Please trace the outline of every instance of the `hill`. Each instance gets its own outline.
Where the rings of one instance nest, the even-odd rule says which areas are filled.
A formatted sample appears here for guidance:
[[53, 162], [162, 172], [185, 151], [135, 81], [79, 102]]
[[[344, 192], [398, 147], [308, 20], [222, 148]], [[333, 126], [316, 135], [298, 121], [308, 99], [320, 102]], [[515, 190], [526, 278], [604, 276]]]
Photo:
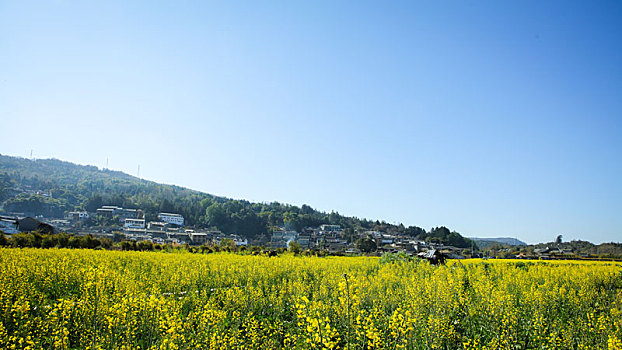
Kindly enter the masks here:
[[0, 155], [0, 213], [16, 212], [32, 216], [41, 215], [48, 218], [62, 217], [67, 211], [82, 210], [93, 212], [103, 205], [114, 205], [126, 208], [142, 209], [147, 221], [157, 220], [158, 212], [171, 212], [183, 215], [188, 226], [199, 228], [214, 228], [226, 233], [236, 233], [257, 241], [266, 241], [274, 228], [279, 227], [299, 231], [306, 227], [316, 227], [322, 224], [339, 225], [345, 229], [345, 235], [353, 239], [355, 232], [370, 230], [392, 233], [400, 233], [424, 240], [433, 241], [469, 248], [472, 243], [456, 232], [452, 232], [443, 227], [433, 229], [428, 233], [425, 229], [415, 226], [392, 225], [383, 221], [344, 216], [336, 212], [325, 213], [314, 209], [307, 205], [297, 206], [275, 202], [269, 203], [254, 203], [244, 200], [236, 200], [212, 195], [178, 186], [161, 184], [137, 178], [119, 171], [101, 170], [94, 166], [85, 166], [54, 159], [29, 160], [22, 158]]

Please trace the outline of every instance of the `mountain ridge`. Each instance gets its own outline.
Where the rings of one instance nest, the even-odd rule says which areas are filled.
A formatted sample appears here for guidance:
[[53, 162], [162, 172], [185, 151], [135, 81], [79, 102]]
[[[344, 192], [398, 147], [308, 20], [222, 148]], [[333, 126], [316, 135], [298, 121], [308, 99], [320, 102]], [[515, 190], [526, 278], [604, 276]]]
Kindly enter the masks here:
[[126, 208], [142, 209], [148, 221], [156, 221], [158, 212], [171, 212], [183, 215], [188, 226], [217, 229], [227, 233], [243, 234], [252, 239], [267, 240], [270, 233], [275, 229], [281, 228], [299, 231], [306, 227], [317, 227], [323, 224], [341, 225], [346, 234], [352, 237], [356, 232], [377, 231], [392, 233], [401, 233], [414, 237], [430, 238], [445, 243], [457, 242], [461, 245], [471, 245], [459, 233], [446, 229], [440, 230], [433, 229], [434, 233], [426, 234], [426, 230], [420, 227], [391, 224], [384, 221], [344, 216], [335, 211], [329, 213], [316, 210], [305, 204], [298, 206], [276, 202], [266, 203], [255, 203], [245, 200], [230, 199], [175, 185], [162, 184], [138, 178], [120, 171], [103, 169], [90, 165], [80, 165], [56, 159], [46, 159], [30, 160], [23, 158], [0, 155], [0, 210], [50, 217], [60, 217], [68, 211], [83, 210], [94, 212], [103, 205], [114, 205]]

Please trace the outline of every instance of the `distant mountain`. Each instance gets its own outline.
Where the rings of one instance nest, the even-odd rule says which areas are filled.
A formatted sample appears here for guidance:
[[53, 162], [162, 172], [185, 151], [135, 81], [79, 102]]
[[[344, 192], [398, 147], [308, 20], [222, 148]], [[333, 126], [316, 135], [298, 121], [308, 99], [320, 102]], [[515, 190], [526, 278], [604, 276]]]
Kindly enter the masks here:
[[480, 248], [484, 248], [491, 245], [496, 243], [505, 245], [514, 246], [526, 246], [526, 243], [515, 238], [504, 237], [496, 238], [484, 238], [470, 237], [470, 239], [476, 242]]

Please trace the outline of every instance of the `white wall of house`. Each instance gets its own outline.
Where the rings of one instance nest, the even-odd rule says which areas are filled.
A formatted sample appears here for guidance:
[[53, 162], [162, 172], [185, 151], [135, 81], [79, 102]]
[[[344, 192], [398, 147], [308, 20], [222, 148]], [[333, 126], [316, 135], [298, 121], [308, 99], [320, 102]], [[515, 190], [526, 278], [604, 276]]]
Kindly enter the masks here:
[[158, 213], [158, 218], [162, 221], [181, 226], [183, 226], [184, 222], [184, 217], [178, 214], [166, 213], [160, 213], [159, 215]]
[[145, 228], [145, 220], [143, 219], [125, 219], [124, 226], [126, 228], [136, 228], [140, 229]]

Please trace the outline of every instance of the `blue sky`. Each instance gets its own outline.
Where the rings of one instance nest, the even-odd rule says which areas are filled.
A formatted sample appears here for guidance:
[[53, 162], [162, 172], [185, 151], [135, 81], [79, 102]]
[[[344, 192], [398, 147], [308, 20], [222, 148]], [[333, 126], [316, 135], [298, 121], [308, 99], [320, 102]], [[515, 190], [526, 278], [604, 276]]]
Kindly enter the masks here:
[[3, 128], [0, 154], [54, 158], [105, 167], [136, 174], [139, 163], [141, 177], [230, 197], [263, 202], [278, 201], [356, 216], [428, 228], [443, 225], [469, 236], [511, 236], [530, 242], [551, 241], [560, 233], [568, 240], [622, 241], [622, 130], [622, 3], [613, 1], [499, 1], [359, 2], [334, 1], [292, 2], [116, 1], [55, 1], [45, 2], [7, 1], [0, 3], [0, 110]]

